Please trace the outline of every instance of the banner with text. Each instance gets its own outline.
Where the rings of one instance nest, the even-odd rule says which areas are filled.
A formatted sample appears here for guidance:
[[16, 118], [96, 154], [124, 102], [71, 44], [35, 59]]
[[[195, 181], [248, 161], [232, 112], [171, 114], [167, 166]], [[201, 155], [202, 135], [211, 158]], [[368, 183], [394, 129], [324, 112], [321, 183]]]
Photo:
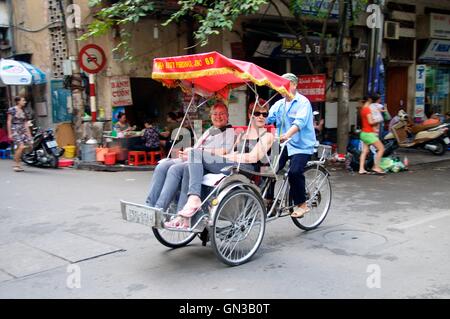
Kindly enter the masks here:
[[302, 75], [298, 76], [299, 81], [298, 85], [298, 89], [299, 93], [305, 96], [312, 102], [324, 102], [326, 99], [326, 74], [316, 74], [314, 75]]

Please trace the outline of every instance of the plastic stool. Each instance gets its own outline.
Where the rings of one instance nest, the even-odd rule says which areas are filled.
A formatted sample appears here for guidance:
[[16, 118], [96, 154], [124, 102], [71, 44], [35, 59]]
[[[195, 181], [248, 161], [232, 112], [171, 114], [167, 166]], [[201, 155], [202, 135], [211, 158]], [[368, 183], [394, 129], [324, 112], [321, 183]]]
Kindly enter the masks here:
[[10, 159], [11, 157], [11, 153], [10, 149], [1, 149], [0, 152], [0, 158], [3, 159]]
[[161, 151], [152, 151], [147, 153], [147, 165], [157, 165], [156, 155], [157, 157], [158, 155], [160, 160], [164, 158], [164, 153]]
[[132, 151], [128, 152], [128, 165], [138, 166], [141, 165], [146, 165], [147, 163], [147, 159], [146, 152], [144, 151]]

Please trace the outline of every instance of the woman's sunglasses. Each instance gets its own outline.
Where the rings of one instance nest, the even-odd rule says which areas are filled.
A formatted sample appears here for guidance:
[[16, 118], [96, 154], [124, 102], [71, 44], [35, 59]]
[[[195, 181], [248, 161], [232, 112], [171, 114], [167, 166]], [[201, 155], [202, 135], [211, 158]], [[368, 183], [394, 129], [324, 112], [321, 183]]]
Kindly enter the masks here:
[[254, 117], [259, 117], [261, 115], [265, 118], [267, 118], [269, 113], [267, 112], [259, 112], [257, 111], [253, 113]]

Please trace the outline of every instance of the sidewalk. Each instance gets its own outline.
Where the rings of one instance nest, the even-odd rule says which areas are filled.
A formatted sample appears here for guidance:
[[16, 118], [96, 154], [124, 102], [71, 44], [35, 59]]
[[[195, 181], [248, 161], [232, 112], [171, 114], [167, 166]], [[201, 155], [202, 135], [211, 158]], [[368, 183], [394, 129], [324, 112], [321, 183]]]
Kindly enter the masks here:
[[[431, 163], [443, 161], [450, 160], [450, 151], [447, 151], [444, 155], [440, 156], [434, 155], [430, 152], [426, 150], [410, 149], [403, 149], [397, 149], [394, 154], [400, 157], [401, 161], [407, 156], [409, 162], [409, 166], [418, 166]], [[156, 167], [151, 165], [133, 166], [123, 164], [109, 165], [105, 165], [99, 162], [87, 162], [75, 161], [74, 168], [84, 170], [107, 171], [111, 172], [128, 171], [151, 171]]]
[[447, 151], [445, 154], [440, 156], [432, 154], [431, 152], [426, 150], [410, 149], [401, 148], [396, 150], [395, 153], [402, 161], [406, 155], [409, 161], [409, 166], [416, 166], [431, 163], [443, 161], [450, 160], [450, 151]]

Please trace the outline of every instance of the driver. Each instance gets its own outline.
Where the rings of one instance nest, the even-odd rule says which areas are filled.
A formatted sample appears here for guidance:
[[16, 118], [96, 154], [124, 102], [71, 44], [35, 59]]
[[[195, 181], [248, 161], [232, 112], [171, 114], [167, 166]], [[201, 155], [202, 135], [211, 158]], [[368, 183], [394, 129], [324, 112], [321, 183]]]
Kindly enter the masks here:
[[280, 156], [279, 165], [279, 170], [284, 167], [288, 159], [290, 159], [290, 165], [288, 175], [293, 202], [295, 206], [291, 216], [297, 218], [301, 217], [310, 210], [306, 202], [305, 179], [303, 174], [307, 163], [314, 152], [314, 147], [316, 143], [316, 137], [314, 127], [312, 106], [309, 100], [304, 96], [297, 92], [298, 77], [291, 73], [286, 73], [282, 77], [290, 81], [290, 93], [295, 97], [291, 99], [288, 95], [275, 103], [270, 109], [269, 116], [267, 120], [267, 124], [276, 124], [277, 130], [280, 137], [280, 142], [290, 140]]

